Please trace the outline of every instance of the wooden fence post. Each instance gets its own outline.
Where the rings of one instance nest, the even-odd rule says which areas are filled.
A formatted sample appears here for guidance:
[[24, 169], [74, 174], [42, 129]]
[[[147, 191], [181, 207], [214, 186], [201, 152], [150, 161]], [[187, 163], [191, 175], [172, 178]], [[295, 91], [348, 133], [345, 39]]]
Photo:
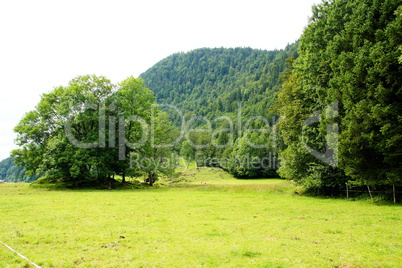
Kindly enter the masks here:
[[367, 185], [368, 191], [372, 201], [374, 202], [374, 200], [370, 189], [369, 185]]
[[393, 200], [396, 205], [396, 197], [395, 184], [393, 184]]

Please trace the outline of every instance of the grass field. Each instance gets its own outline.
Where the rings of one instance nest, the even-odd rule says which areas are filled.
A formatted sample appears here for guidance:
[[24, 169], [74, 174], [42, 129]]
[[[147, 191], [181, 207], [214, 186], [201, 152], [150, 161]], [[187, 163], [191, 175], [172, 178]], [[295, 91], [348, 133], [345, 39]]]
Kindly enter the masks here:
[[[292, 195], [293, 187], [290, 183], [278, 180], [261, 180], [251, 181], [252, 185], [245, 185], [247, 181], [231, 179], [209, 179], [205, 176], [206, 185], [198, 185], [198, 178], [190, 183], [177, 186], [152, 189], [114, 190], [49, 190], [41, 188], [34, 188], [26, 184], [0, 184], [0, 240], [41, 267], [402, 267], [402, 207], [395, 205], [377, 205], [369, 202], [314, 198]], [[28, 263], [0, 243], [0, 267], [31, 267]], [[214, 181], [226, 181], [224, 185], [214, 185]]]
[[282, 183], [285, 181], [281, 179], [236, 179], [230, 174], [219, 168], [200, 167], [198, 168], [196, 167], [194, 162], [190, 163], [186, 163], [183, 159], [180, 166], [177, 170], [179, 175], [169, 182], [178, 182], [179, 184], [192, 185], [202, 184], [206, 183], [208, 185], [258, 185], [275, 184]]

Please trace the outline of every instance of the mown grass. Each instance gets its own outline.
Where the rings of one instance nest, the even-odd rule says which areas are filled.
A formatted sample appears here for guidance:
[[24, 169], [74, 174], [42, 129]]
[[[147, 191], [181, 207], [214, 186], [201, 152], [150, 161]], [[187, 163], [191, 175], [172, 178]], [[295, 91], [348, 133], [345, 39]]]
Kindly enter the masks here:
[[[0, 240], [12, 247], [41, 267], [399, 267], [402, 262], [402, 208], [395, 205], [378, 205], [368, 202], [305, 197], [291, 194], [295, 187], [285, 182], [275, 183], [256, 184], [258, 185], [185, 185], [152, 189], [114, 190], [48, 190], [44, 188], [33, 188], [26, 184], [0, 184]], [[0, 267], [29, 267], [28, 263], [0, 244]]]

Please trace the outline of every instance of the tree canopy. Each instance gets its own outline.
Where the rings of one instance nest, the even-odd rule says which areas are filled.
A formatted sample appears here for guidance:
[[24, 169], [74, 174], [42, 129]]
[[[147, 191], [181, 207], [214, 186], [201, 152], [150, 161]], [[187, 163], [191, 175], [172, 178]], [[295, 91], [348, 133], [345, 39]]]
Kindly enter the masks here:
[[[301, 37], [299, 51], [299, 58], [291, 63], [292, 68], [285, 77], [276, 107], [282, 118], [279, 124], [279, 129], [284, 141], [285, 147], [281, 154], [281, 167], [278, 174], [286, 178], [294, 179], [310, 187], [342, 187], [346, 181], [362, 184], [376, 185], [381, 184], [402, 184], [402, 152], [401, 148], [402, 138], [401, 118], [402, 112], [402, 67], [399, 61], [402, 39], [402, 28], [401, 3], [397, 0], [375, 1], [370, 0], [356, 1], [333, 0], [314, 6], [311, 21]], [[307, 147], [322, 152], [332, 148], [332, 156], [338, 164], [332, 166], [311, 154]], [[315, 123], [307, 125], [305, 121], [317, 112]], [[336, 136], [331, 147], [331, 138], [327, 134], [333, 132]]]
[[[13, 157], [32, 174], [40, 174], [58, 181], [68, 182], [78, 185], [90, 183], [99, 184], [111, 179], [113, 175], [122, 175], [124, 181], [125, 176], [149, 171], [138, 165], [133, 166], [130, 162], [130, 154], [135, 153], [145, 157], [149, 154], [146, 149], [151, 142], [150, 135], [152, 130], [153, 139], [162, 139], [166, 132], [154, 131], [151, 127], [152, 116], [161, 117], [153, 105], [154, 93], [147, 88], [142, 80], [131, 77], [125, 80], [118, 85], [114, 85], [106, 78], [92, 75], [78, 77], [72, 80], [67, 87], [57, 87], [51, 92], [43, 95], [35, 110], [28, 112], [15, 128], [18, 135], [17, 142], [20, 148], [12, 152]], [[154, 169], [154, 177], [159, 170]]]

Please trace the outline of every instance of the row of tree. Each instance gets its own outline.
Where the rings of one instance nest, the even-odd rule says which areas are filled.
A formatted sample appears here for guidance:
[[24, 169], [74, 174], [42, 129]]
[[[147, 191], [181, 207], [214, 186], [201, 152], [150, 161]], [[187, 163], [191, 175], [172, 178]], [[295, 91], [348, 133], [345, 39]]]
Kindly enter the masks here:
[[[278, 126], [282, 140], [281, 165], [278, 172], [283, 177], [295, 180], [310, 188], [320, 189], [331, 188], [345, 188], [345, 183], [364, 185], [402, 185], [402, 93], [401, 89], [402, 81], [401, 49], [402, 41], [402, 7], [400, 0], [366, 0], [352, 1], [334, 0], [324, 2], [314, 7], [311, 22], [300, 39], [299, 56], [296, 60], [289, 60], [290, 67], [284, 76], [284, 82], [277, 101], [276, 110], [282, 117]], [[313, 152], [327, 152], [321, 154]]]

